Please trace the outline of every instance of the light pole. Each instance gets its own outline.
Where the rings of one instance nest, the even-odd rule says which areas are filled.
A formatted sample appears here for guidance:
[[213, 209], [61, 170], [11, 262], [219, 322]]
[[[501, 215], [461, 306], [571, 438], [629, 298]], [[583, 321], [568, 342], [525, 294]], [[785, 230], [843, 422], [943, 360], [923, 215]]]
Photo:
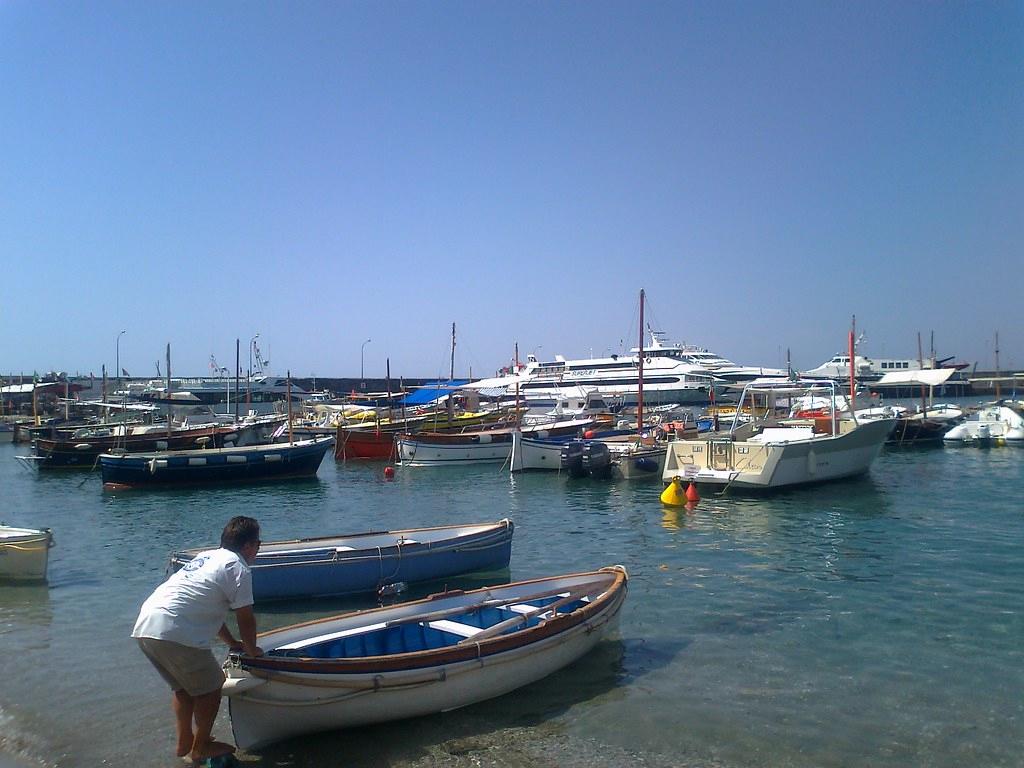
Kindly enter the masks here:
[[115, 372], [117, 379], [118, 387], [119, 389], [121, 371], [119, 363], [119, 342], [122, 335], [126, 333], [126, 330], [121, 330], [116, 338], [115, 347], [115, 366], [116, 370]]
[[365, 381], [363, 380], [364, 372], [364, 352], [366, 344], [370, 343], [372, 340], [368, 338], [367, 340], [362, 343], [361, 348], [360, 376], [361, 382], [361, 389], [365, 390]]

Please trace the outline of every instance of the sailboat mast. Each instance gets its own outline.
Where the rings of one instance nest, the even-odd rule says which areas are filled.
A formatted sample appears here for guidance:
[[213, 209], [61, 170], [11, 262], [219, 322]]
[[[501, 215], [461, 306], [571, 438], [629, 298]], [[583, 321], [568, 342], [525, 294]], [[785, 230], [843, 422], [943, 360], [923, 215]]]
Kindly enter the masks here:
[[167, 404], [167, 429], [168, 439], [172, 434], [172, 416], [171, 393], [171, 362], [170, 343], [166, 344], [166, 378], [167, 384], [166, 388]]
[[1000, 377], [999, 352], [999, 339], [998, 330], [995, 333], [995, 345], [994, 349], [995, 355], [995, 366], [996, 370], [995, 385], [995, 396], [997, 400], [1001, 399], [1001, 393], [999, 377]]
[[639, 344], [638, 387], [637, 424], [638, 434], [642, 433], [643, 427], [643, 392], [644, 358], [645, 354], [644, 347], [644, 314], [645, 290], [641, 288], [639, 300]]
[[452, 326], [451, 354], [450, 356], [450, 375], [449, 380], [450, 382], [454, 380], [454, 359], [456, 343], [456, 325], [453, 321]]
[[[855, 359], [856, 345], [855, 340], [856, 326], [855, 315], [852, 317], [851, 328], [849, 335], [849, 361], [850, 385], [849, 408], [852, 415], [855, 411], [855, 392], [856, 388], [855, 365]], [[835, 411], [835, 403], [833, 403], [833, 411]]]
[[292, 419], [292, 405], [290, 368], [287, 372], [286, 382], [287, 396], [288, 433], [289, 443], [290, 445], [294, 443]]

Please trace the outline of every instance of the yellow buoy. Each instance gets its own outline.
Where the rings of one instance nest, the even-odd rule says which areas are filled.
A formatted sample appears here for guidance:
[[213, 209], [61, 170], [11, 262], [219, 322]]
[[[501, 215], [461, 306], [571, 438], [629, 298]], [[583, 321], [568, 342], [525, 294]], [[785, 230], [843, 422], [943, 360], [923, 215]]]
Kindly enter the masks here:
[[678, 476], [673, 478], [670, 484], [665, 488], [660, 497], [662, 503], [671, 506], [684, 506], [688, 500], [682, 486], [682, 479]]

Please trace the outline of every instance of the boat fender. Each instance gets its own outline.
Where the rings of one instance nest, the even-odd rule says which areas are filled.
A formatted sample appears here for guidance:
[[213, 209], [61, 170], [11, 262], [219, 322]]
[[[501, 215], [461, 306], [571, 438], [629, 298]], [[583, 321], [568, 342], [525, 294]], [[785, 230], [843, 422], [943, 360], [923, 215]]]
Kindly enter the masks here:
[[222, 694], [229, 696], [240, 693], [265, 684], [268, 680], [258, 677], [247, 676], [243, 677], [232, 677], [226, 678], [222, 686]]
[[87, 450], [91, 447], [90, 444], [86, 443], [80, 443], [75, 445], [75, 449], [78, 450]]

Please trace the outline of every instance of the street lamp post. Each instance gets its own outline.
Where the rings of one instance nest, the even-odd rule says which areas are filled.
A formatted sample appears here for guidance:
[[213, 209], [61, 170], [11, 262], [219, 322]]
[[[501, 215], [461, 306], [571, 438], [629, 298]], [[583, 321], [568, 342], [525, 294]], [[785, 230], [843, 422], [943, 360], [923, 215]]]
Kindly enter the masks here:
[[361, 389], [365, 390], [364, 369], [364, 354], [365, 346], [373, 340], [368, 339], [362, 343], [361, 348], [360, 376], [361, 384]]
[[115, 347], [115, 367], [116, 369], [115, 374], [117, 379], [118, 389], [120, 386], [120, 381], [121, 371], [119, 363], [119, 342], [122, 335], [126, 333], [126, 330], [121, 330], [116, 338]]

